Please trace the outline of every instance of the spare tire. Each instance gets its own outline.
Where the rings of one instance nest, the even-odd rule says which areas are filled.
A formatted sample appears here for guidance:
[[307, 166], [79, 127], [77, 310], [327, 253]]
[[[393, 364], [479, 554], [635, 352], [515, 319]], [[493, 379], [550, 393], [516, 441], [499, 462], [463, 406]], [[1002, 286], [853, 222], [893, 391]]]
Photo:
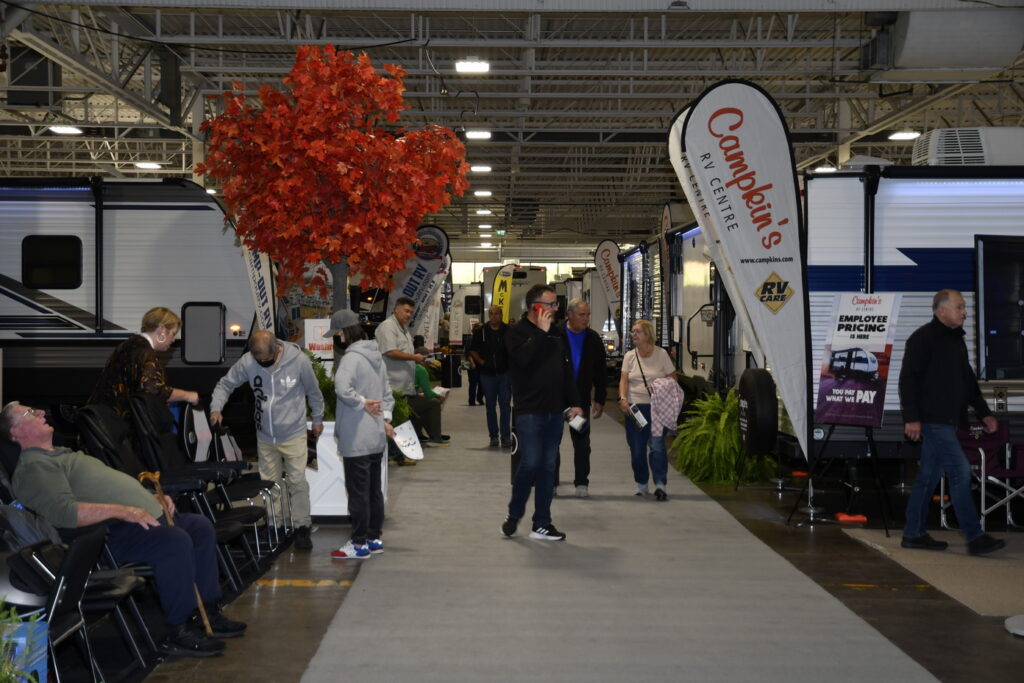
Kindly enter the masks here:
[[738, 386], [739, 402], [739, 422], [742, 441], [748, 453], [752, 455], [768, 454], [775, 449], [778, 431], [778, 402], [775, 384], [771, 375], [767, 370], [759, 368], [749, 368], [742, 373]]

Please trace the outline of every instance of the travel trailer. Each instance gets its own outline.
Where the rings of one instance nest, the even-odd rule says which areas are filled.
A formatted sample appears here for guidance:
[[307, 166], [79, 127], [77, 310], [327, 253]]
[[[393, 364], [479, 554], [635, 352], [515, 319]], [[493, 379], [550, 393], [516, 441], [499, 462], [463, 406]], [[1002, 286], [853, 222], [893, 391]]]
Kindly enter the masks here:
[[[178, 311], [188, 302], [221, 302], [225, 307], [224, 333], [228, 352], [221, 366], [185, 366], [173, 350], [167, 364], [171, 381], [203, 391], [211, 389], [226, 365], [237, 359], [254, 324], [256, 311], [249, 267], [219, 204], [200, 186], [187, 180], [137, 181], [66, 179], [0, 180], [0, 344], [3, 395], [37, 405], [85, 402], [112, 348], [138, 329], [144, 312], [157, 305]], [[273, 284], [268, 269], [256, 267], [257, 289], [273, 321]]]
[[449, 322], [449, 342], [451, 346], [462, 347], [464, 336], [471, 334], [473, 320], [482, 323], [487, 319], [482, 290], [483, 285], [479, 282], [467, 284], [455, 285], [450, 311]]

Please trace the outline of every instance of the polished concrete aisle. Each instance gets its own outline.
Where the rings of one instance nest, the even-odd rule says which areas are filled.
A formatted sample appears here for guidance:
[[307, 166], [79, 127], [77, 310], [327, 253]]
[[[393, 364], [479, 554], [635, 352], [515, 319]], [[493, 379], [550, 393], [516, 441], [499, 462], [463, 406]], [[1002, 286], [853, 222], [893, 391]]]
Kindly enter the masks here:
[[[575, 681], [678, 680], [701, 681], [796, 681], [933, 680], [932, 676], [839, 602], [761, 542], [696, 487], [670, 470], [670, 500], [665, 504], [634, 497], [622, 426], [607, 417], [593, 422], [594, 452], [590, 499], [561, 496], [553, 505], [554, 523], [569, 536], [564, 543], [529, 540], [528, 517], [513, 540], [499, 535], [509, 491], [509, 453], [487, 448], [483, 408], [465, 406], [465, 390], [455, 390], [444, 417], [454, 445], [428, 451], [427, 459], [393, 479], [385, 535], [386, 553], [365, 560], [302, 681]], [[563, 479], [571, 481], [571, 453], [565, 436]]]

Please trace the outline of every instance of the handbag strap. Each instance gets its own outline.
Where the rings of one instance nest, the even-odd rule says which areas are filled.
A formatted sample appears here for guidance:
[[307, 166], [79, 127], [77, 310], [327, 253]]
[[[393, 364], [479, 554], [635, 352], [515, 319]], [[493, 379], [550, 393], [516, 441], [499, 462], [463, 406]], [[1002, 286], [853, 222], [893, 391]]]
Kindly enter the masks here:
[[649, 396], [653, 397], [653, 395], [645, 375], [642, 365], [641, 361], [641, 357], [638, 349], [634, 349], [635, 354], [638, 366], [640, 370], [644, 385], [648, 392]]

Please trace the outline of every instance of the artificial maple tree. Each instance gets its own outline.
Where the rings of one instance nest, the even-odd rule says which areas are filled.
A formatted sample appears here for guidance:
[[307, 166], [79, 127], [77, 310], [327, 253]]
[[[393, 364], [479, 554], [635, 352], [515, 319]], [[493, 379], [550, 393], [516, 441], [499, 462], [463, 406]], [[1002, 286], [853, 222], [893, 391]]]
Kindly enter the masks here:
[[[465, 148], [451, 129], [433, 124], [413, 131], [397, 125], [401, 112], [409, 106], [403, 100], [405, 70], [399, 65], [385, 65], [379, 73], [365, 53], [357, 57], [328, 45], [298, 47], [295, 66], [283, 81], [283, 91], [264, 84], [258, 91], [258, 103], [247, 99], [241, 83], [233, 83], [233, 90], [223, 93], [225, 112], [201, 125], [208, 136], [206, 159], [195, 171], [223, 181], [223, 198], [235, 222], [235, 232], [249, 247], [266, 253], [278, 263], [278, 292], [286, 292], [292, 284], [302, 285], [306, 264], [347, 262], [352, 274], [361, 274], [363, 287], [390, 287], [390, 276], [403, 268], [412, 251], [421, 217], [437, 211], [467, 189]], [[305, 285], [325, 290], [325, 279], [319, 275]]]

